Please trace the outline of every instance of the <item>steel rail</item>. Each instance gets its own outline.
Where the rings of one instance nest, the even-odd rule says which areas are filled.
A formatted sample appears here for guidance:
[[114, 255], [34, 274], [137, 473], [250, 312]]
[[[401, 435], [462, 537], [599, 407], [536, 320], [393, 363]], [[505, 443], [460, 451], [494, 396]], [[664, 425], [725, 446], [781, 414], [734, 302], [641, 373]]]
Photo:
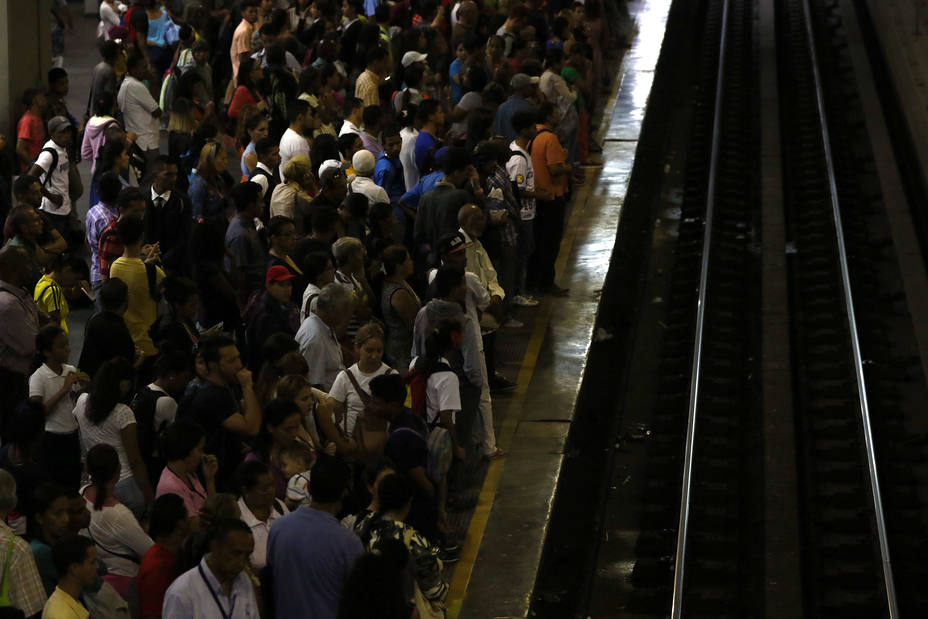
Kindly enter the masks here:
[[811, 10], [809, 0], [803, 0], [803, 8], [806, 20], [806, 33], [812, 68], [830, 196], [836, 235], [837, 247], [851, 343], [852, 355], [855, 370], [863, 432], [868, 461], [868, 467], [887, 598], [889, 619], [898, 619], [899, 615], [878, 474], [863, 365], [858, 334], [839, 202], [821, 78], [816, 52]]
[[671, 615], [672, 619], [681, 619], [683, 608], [683, 594], [689, 521], [695, 434], [699, 396], [699, 383], [701, 367], [703, 333], [705, 318], [708, 269], [710, 254], [718, 162], [722, 101], [724, 89], [725, 59], [728, 26], [729, 0], [723, 0], [722, 25], [719, 48], [719, 61], [717, 85], [715, 95], [713, 124], [703, 241], [703, 250], [701, 262], [695, 333], [686, 437], [684, 451], [683, 476], [675, 561]]

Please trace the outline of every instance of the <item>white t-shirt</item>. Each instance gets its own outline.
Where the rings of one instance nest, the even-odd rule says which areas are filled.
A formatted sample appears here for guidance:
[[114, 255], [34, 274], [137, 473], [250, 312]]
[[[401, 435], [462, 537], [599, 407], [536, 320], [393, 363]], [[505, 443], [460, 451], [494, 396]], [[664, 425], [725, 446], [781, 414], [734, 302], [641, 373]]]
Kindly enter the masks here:
[[[344, 369], [336, 378], [329, 392], [329, 397], [345, 405], [346, 413], [343, 423], [343, 428], [348, 436], [352, 436], [354, 427], [359, 413], [363, 411], [364, 405], [359, 395], [355, 389]], [[346, 370], [351, 372], [362, 389], [369, 393], [369, 383], [374, 377], [384, 374], [393, 372], [392, 368], [383, 363], [374, 373], [366, 374], [361, 371], [356, 363]]]
[[[78, 371], [75, 367], [67, 364], [62, 364], [62, 372], [59, 376], [45, 364], [44, 364], [29, 377], [29, 398], [40, 397], [45, 403], [60, 390], [64, 384], [67, 375]], [[45, 431], [61, 434], [72, 433], [78, 429], [78, 425], [72, 413], [74, 404], [69, 393], [59, 399], [54, 409], [47, 411], [45, 427]]]
[[143, 150], [159, 150], [159, 134], [160, 120], [150, 115], [158, 108], [158, 104], [144, 84], [131, 76], [126, 76], [121, 85], [117, 97], [117, 102], [122, 113], [126, 131], [134, 131], [138, 136], [136, 144]]
[[159, 397], [156, 402], [154, 417], [154, 425], [153, 430], [157, 433], [160, 428], [165, 427], [175, 421], [178, 405], [175, 399], [153, 382], [146, 387], [153, 391], [165, 394], [166, 397]]
[[[452, 411], [452, 421], [456, 423], [456, 415], [461, 409], [460, 384], [457, 375], [452, 371], [439, 371], [430, 375], [426, 384], [426, 420], [429, 425], [435, 423], [440, 411]], [[414, 368], [418, 357], [415, 357], [410, 364], [410, 371]], [[441, 357], [440, 361], [450, 365], [447, 359]]]
[[416, 129], [409, 127], [404, 127], [400, 131], [402, 142], [400, 154], [400, 160], [403, 167], [405, 186], [407, 191], [411, 190], [413, 186], [417, 183], [420, 175], [415, 160], [415, 144], [417, 139], [418, 133]]
[[[301, 323], [308, 317], [307, 309], [311, 312], [315, 311], [317, 298], [322, 289], [312, 283], [308, 283], [303, 293], [300, 311], [300, 319]], [[307, 303], [310, 299], [309, 308], [306, 307]]]
[[350, 192], [364, 195], [368, 200], [370, 206], [379, 203], [385, 203], [389, 204], [390, 200], [384, 188], [380, 187], [370, 177], [355, 176], [350, 185]]
[[[535, 192], [534, 170], [531, 155], [514, 141], [510, 145], [510, 150], [519, 152], [521, 155], [513, 153], [506, 165], [506, 171], [512, 181], [516, 183], [520, 192]], [[535, 198], [520, 197], [521, 207], [520, 214], [523, 221], [534, 220], [536, 207]]]
[[285, 178], [283, 171], [287, 162], [294, 157], [300, 155], [309, 157], [310, 151], [309, 145], [304, 137], [295, 131], [288, 127], [282, 136], [279, 146], [279, 151], [281, 159], [281, 163], [279, 167], [279, 178]]
[[74, 416], [77, 421], [81, 435], [81, 442], [85, 453], [98, 444], [105, 443], [111, 445], [117, 452], [120, 464], [120, 474], [119, 481], [132, 477], [132, 473], [121, 437], [120, 430], [137, 423], [134, 414], [130, 408], [123, 404], [117, 404], [106, 419], [101, 424], [94, 424], [87, 417], [87, 408], [89, 400], [89, 395], [85, 393], [80, 396], [74, 409]]
[[[140, 563], [144, 555], [154, 543], [141, 527], [132, 512], [125, 506], [120, 503], [110, 506], [105, 506], [100, 510], [94, 510], [92, 502], [84, 498], [91, 515], [91, 521], [89, 527], [80, 533], [91, 538], [97, 546], [100, 558], [104, 563], [110, 573], [133, 578], [137, 575]], [[87, 488], [85, 487], [81, 489], [82, 496]], [[134, 561], [128, 557], [136, 557], [138, 561]]]
[[[35, 162], [45, 173], [41, 175], [40, 180], [49, 191], [62, 196], [63, 200], [60, 207], [46, 197], [42, 198], [40, 209], [48, 213], [56, 215], [66, 215], [70, 214], [72, 206], [69, 191], [69, 172], [70, 162], [66, 149], [59, 146], [53, 140], [49, 140], [43, 146], [43, 152], [40, 153]], [[53, 149], [57, 152], [58, 158], [57, 165], [53, 171], [48, 182], [44, 183], [46, 177], [54, 159], [52, 154], [44, 151], [47, 147]]]

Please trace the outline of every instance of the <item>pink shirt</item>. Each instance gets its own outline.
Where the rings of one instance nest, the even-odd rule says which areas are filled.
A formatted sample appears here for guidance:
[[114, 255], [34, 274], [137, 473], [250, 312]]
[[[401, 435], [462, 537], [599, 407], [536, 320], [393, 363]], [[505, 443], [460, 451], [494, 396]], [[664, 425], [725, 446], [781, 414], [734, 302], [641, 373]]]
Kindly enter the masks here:
[[155, 496], [158, 497], [165, 494], [175, 494], [181, 497], [183, 500], [188, 512], [188, 516], [194, 516], [198, 514], [200, 508], [205, 501], [207, 494], [204, 488], [196, 475], [189, 475], [188, 478], [192, 489], [186, 484], [166, 466], [163, 470], [158, 483]]

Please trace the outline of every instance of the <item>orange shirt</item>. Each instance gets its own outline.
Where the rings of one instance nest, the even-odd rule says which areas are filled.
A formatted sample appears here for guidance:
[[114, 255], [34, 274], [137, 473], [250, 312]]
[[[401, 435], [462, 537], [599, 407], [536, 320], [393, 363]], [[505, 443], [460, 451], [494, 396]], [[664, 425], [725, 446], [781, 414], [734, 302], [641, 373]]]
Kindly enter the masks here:
[[535, 175], [535, 187], [549, 190], [556, 197], [562, 196], [567, 192], [568, 175], [562, 175], [553, 180], [548, 171], [548, 165], [566, 162], [566, 151], [561, 145], [555, 133], [546, 125], [537, 125], [538, 133], [531, 145], [531, 154]]

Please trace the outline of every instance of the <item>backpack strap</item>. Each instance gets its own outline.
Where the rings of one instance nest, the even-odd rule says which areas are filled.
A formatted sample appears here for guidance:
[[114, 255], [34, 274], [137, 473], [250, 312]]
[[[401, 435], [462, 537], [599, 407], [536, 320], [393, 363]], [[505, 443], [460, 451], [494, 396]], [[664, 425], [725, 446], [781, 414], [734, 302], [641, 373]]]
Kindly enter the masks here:
[[157, 268], [154, 264], [145, 263], [146, 272], [149, 294], [150, 296], [156, 303], [161, 301], [161, 293], [158, 287], [157, 278]]
[[[52, 175], [58, 166], [59, 160], [59, 156], [57, 150], [51, 147], [45, 147], [40, 151], [39, 156], [43, 153], [46, 152], [50, 153], [52, 157], [52, 162], [48, 170], [45, 174], [44, 180], [41, 181], [41, 186], [44, 188], [49, 182]], [[33, 166], [38, 161], [38, 156], [35, 163], [34, 161]]]

